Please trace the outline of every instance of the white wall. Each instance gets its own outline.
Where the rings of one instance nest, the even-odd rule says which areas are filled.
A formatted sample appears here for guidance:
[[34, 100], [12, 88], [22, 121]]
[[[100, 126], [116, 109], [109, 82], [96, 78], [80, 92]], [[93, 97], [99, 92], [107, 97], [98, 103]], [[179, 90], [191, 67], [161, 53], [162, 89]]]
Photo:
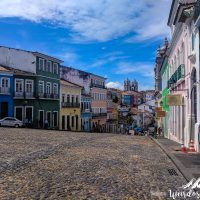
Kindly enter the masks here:
[[61, 78], [63, 78], [63, 79], [68, 81], [79, 85], [83, 87], [84, 87], [86, 93], [89, 94], [90, 92], [90, 86], [91, 80], [89, 75], [86, 76], [85, 77], [83, 72], [75, 69], [68, 68], [66, 67], [67, 68], [62, 68], [61, 71]]
[[34, 55], [30, 52], [23, 51], [21, 50], [13, 49], [5, 47], [0, 47], [0, 64], [17, 69], [18, 69], [34, 73], [36, 73], [36, 59]]

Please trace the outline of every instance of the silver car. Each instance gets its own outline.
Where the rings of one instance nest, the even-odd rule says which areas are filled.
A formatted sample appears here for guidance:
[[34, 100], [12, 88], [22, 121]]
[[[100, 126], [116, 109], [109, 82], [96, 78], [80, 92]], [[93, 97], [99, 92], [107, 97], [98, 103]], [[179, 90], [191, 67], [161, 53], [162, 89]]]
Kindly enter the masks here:
[[17, 127], [15, 128], [22, 127], [23, 126], [23, 122], [15, 118], [11, 117], [7, 117], [0, 120], [0, 126]]

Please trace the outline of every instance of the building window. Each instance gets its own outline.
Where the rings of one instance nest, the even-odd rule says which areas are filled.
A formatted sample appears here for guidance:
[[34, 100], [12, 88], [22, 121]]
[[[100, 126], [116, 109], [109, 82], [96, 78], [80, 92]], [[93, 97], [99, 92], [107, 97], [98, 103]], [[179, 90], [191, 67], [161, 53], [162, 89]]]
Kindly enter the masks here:
[[70, 95], [68, 93], [67, 98], [67, 103], [70, 103]]
[[10, 92], [10, 79], [8, 78], [4, 78], [0, 79], [1, 80], [0, 85], [0, 93], [7, 94], [11, 93]]
[[58, 94], [58, 84], [54, 83], [53, 86], [53, 94]]
[[76, 102], [78, 105], [79, 101], [79, 96], [76, 96]]
[[24, 92], [23, 91], [23, 84], [24, 80], [22, 79], [15, 79], [15, 92], [20, 93]]
[[25, 83], [26, 87], [25, 85], [25, 92], [29, 93], [33, 93], [33, 80], [26, 80]]
[[54, 68], [53, 66], [54, 70], [54, 74], [58, 74], [58, 64], [56, 63], [53, 64]]
[[65, 100], [65, 94], [62, 94], [62, 101], [64, 104]]
[[74, 94], [73, 96], [72, 94], [71, 99], [72, 104], [74, 104]]
[[1, 87], [4, 88], [9, 88], [10, 86], [10, 82], [9, 78], [2, 78], [1, 81]]
[[51, 61], [47, 61], [47, 72], [52, 72], [52, 62]]
[[194, 34], [193, 32], [191, 37], [192, 43], [192, 51], [194, 51], [195, 45], [195, 39]]
[[46, 87], [46, 92], [47, 94], [51, 94], [51, 83], [49, 82], [47, 82]]
[[44, 71], [45, 71], [45, 60], [41, 58], [39, 58], [39, 70]]
[[44, 93], [44, 81], [39, 81], [39, 93], [42, 94]]

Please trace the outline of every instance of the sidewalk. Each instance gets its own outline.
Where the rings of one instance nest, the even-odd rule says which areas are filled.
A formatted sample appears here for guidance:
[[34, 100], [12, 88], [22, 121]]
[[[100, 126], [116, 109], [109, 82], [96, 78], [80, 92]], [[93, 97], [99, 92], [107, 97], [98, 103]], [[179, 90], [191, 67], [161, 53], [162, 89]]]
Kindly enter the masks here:
[[165, 138], [161, 138], [155, 139], [151, 137], [151, 139], [155, 141], [168, 156], [176, 166], [186, 179], [188, 181], [189, 181], [193, 178], [200, 178], [200, 153], [185, 153], [181, 152], [181, 144], [175, 142]]

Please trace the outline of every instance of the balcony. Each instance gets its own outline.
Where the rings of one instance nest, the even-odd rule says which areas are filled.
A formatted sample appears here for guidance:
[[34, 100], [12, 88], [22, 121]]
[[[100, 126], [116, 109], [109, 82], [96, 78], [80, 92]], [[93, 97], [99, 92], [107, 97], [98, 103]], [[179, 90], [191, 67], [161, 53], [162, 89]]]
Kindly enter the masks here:
[[81, 112], [84, 113], [91, 113], [93, 111], [90, 109], [81, 109]]
[[73, 103], [69, 102], [71, 103], [67, 102], [62, 102], [62, 108], [80, 108], [80, 103]]
[[103, 117], [107, 116], [107, 113], [92, 113], [92, 117]]
[[14, 95], [14, 97], [19, 98], [25, 98], [25, 93], [23, 92], [15, 92]]
[[105, 85], [95, 84], [96, 83], [91, 83], [90, 87], [92, 88], [93, 87], [104, 89], [106, 89]]
[[35, 98], [35, 96], [34, 92], [14, 92], [14, 96], [15, 98], [19, 98], [30, 99], [28, 98], [32, 99], [30, 98]]
[[177, 69], [175, 72], [168, 81], [168, 88], [169, 88], [174, 84], [175, 84], [181, 79], [185, 77], [185, 65], [183, 64], [181, 64]]
[[6, 87], [0, 87], [0, 94], [9, 95], [10, 95], [10, 88]]
[[25, 92], [25, 98], [34, 98], [34, 93], [32, 92]]
[[38, 97], [40, 98], [49, 99], [53, 99], [58, 100], [59, 99], [59, 95], [58, 94], [54, 94], [50, 93], [52, 94], [46, 93], [38, 93]]

